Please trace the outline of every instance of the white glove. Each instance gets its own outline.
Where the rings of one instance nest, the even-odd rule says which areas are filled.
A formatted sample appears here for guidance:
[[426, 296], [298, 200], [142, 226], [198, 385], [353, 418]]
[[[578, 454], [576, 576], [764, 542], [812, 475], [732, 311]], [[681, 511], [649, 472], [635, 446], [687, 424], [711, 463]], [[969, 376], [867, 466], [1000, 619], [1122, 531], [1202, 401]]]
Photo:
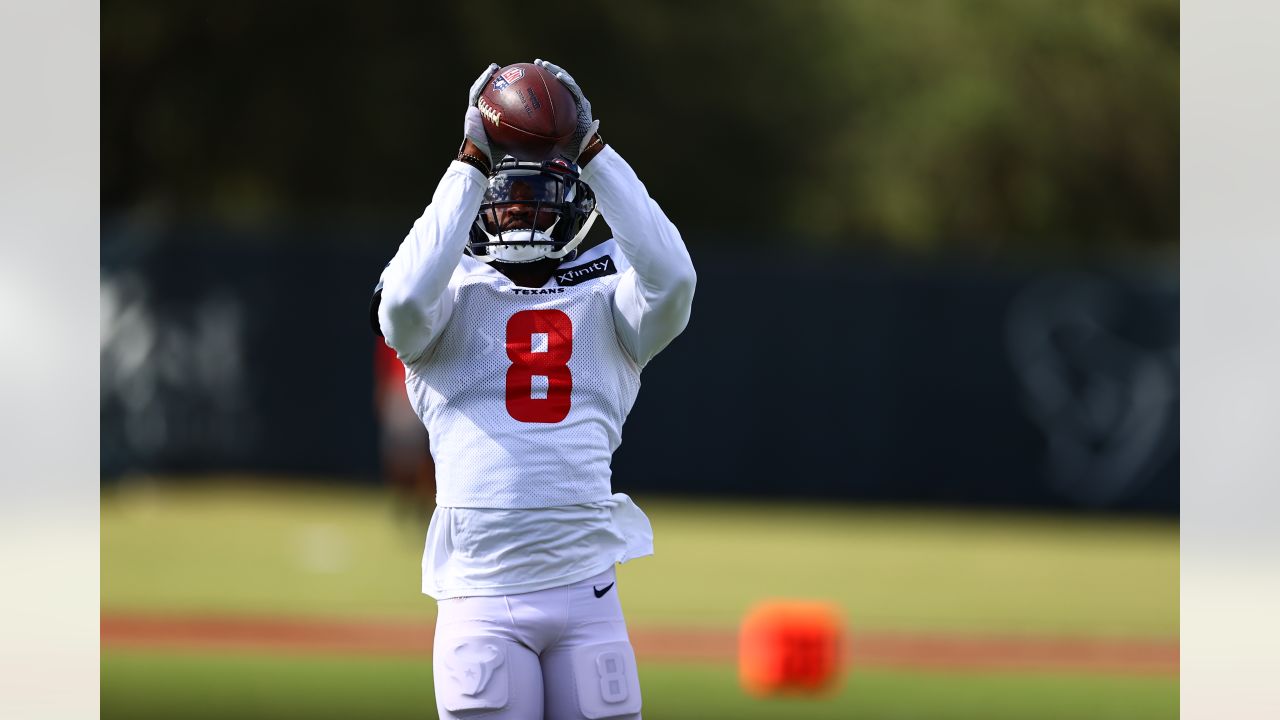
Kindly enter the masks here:
[[540, 59], [535, 59], [534, 64], [543, 68], [552, 73], [570, 92], [574, 97], [577, 105], [578, 117], [574, 135], [569, 146], [575, 149], [574, 156], [570, 159], [576, 162], [577, 158], [585, 148], [591, 137], [597, 132], [599, 125], [599, 120], [593, 120], [590, 103], [585, 97], [580, 87], [573, 78], [562, 68], [548, 61]]
[[493, 162], [494, 158], [494, 152], [484, 128], [482, 115], [477, 107], [477, 102], [487, 83], [499, 66], [492, 62], [480, 75], [470, 88], [468, 106], [464, 118], [464, 135]]

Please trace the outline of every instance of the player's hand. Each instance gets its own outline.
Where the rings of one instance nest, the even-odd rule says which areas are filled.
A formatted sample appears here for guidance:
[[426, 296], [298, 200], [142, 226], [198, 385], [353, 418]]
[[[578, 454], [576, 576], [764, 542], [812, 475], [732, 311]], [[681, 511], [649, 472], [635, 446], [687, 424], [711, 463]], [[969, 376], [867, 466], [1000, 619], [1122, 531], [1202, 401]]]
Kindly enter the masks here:
[[596, 133], [599, 126], [599, 120], [593, 119], [590, 102], [586, 99], [580, 87], [570, 74], [560, 67], [548, 61], [540, 59], [535, 59], [534, 64], [542, 67], [554, 75], [570, 92], [576, 100], [578, 113], [577, 124], [574, 135], [569, 144], [574, 156], [568, 159], [576, 162], [579, 156]]
[[468, 106], [464, 119], [464, 137], [484, 153], [491, 163], [500, 158], [495, 158], [495, 152], [501, 149], [491, 143], [484, 128], [483, 118], [477, 106], [477, 102], [484, 88], [492, 76], [500, 67], [495, 63], [491, 63], [479, 76], [473, 84], [469, 92]]

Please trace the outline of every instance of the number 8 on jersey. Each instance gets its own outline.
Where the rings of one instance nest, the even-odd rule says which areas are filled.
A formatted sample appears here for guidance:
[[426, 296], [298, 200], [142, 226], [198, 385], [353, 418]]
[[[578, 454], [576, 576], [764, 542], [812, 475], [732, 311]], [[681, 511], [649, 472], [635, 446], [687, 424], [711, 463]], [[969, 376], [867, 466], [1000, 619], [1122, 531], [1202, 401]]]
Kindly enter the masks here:
[[562, 311], [554, 309], [519, 311], [508, 320], [506, 331], [506, 353], [512, 364], [507, 370], [505, 400], [508, 413], [515, 419], [522, 422], [557, 423], [567, 417], [571, 403], [572, 375], [567, 364], [572, 354], [573, 332], [571, 318]]

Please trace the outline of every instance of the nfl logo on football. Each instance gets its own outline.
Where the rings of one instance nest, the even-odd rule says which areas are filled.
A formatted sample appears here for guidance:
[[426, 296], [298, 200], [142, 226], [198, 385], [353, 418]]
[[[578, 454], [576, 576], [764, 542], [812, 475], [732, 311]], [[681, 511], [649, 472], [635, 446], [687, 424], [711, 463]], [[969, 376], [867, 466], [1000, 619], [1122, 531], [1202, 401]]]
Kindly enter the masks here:
[[516, 67], [510, 68], [496, 77], [493, 82], [493, 91], [503, 91], [511, 84], [523, 78], [524, 72], [523, 68]]

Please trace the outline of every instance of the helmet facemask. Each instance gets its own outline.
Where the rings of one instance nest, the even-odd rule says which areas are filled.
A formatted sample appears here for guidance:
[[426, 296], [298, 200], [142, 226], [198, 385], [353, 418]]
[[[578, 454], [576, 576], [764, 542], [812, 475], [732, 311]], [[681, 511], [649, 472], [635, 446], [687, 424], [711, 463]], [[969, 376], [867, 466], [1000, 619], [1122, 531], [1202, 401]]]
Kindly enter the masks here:
[[472, 256], [484, 262], [528, 263], [548, 258], [561, 259], [573, 253], [585, 237], [598, 214], [594, 194], [590, 187], [579, 179], [576, 167], [559, 159], [544, 163], [517, 161], [509, 158], [498, 164], [491, 173], [483, 201], [471, 231], [467, 250]]

